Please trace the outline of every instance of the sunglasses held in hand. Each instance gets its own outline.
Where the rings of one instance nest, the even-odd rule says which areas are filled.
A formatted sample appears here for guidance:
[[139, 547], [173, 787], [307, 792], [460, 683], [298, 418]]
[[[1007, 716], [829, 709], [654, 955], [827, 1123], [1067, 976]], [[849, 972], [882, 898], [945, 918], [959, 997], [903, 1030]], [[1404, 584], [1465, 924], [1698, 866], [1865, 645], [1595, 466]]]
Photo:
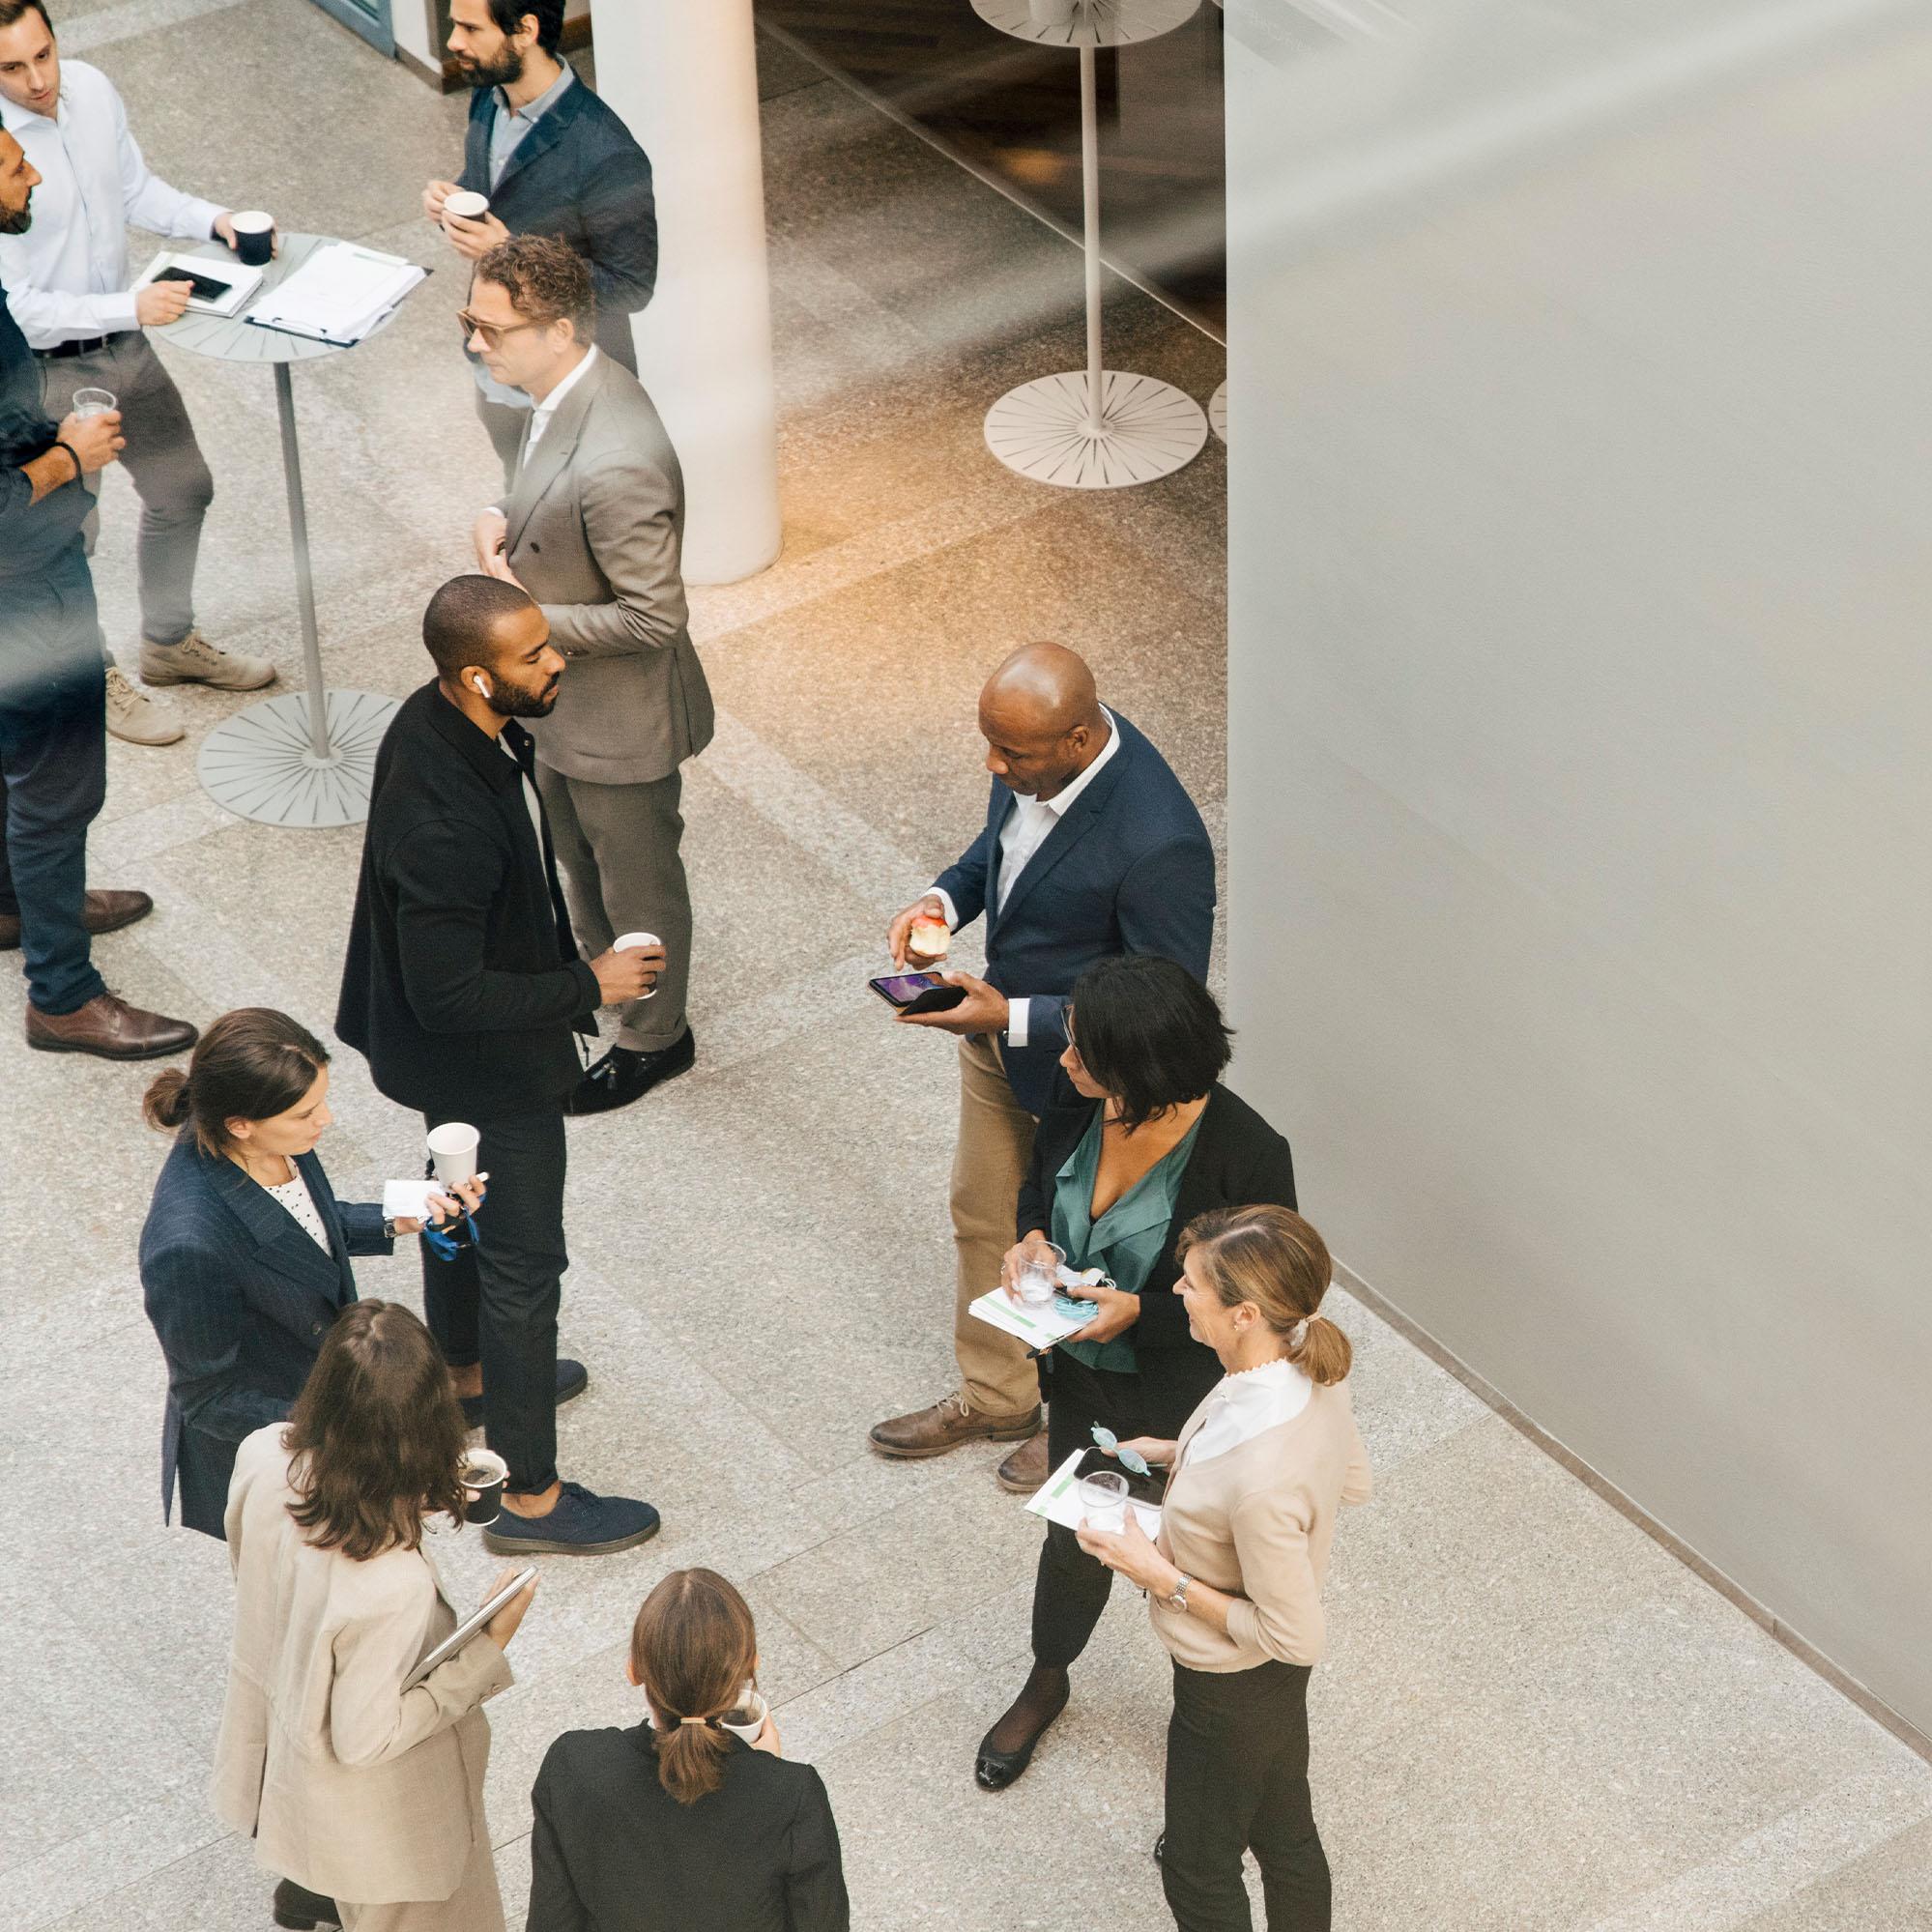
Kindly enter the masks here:
[[1106, 1453], [1116, 1456], [1121, 1464], [1132, 1473], [1144, 1477], [1151, 1476], [1150, 1466], [1138, 1452], [1121, 1446], [1115, 1432], [1097, 1423], [1091, 1429], [1092, 1440]]

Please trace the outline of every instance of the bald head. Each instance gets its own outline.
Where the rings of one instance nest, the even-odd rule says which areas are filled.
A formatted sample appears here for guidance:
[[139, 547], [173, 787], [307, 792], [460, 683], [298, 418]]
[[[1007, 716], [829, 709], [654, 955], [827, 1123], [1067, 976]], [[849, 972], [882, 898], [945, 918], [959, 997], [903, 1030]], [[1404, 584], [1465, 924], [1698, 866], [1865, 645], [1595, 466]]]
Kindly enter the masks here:
[[1108, 743], [1110, 730], [1089, 667], [1076, 652], [1058, 644], [1043, 642], [1026, 645], [1009, 655], [987, 680], [979, 700], [979, 724], [989, 746], [986, 768], [1016, 792], [1044, 800], [1053, 797], [1096, 758]]

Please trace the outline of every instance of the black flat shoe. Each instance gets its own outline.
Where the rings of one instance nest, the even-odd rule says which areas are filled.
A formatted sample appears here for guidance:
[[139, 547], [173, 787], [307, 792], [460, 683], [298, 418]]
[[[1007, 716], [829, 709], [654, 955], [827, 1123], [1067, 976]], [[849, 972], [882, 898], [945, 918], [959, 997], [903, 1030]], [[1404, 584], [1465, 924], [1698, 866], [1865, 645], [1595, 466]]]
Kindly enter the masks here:
[[312, 1891], [287, 1878], [277, 1883], [273, 1899], [273, 1915], [275, 1924], [292, 1932], [328, 1932], [341, 1925], [339, 1909], [332, 1898]]
[[615, 1110], [632, 1104], [655, 1087], [690, 1069], [695, 1062], [695, 1037], [690, 1027], [671, 1046], [649, 1053], [614, 1047], [588, 1070], [565, 1101], [565, 1111], [572, 1115], [588, 1115]]
[[1165, 1853], [1165, 1831], [1157, 1837], [1152, 1848], [1152, 1858], [1157, 1864], [1164, 1862]]
[[[557, 1362], [556, 1382], [556, 1402], [559, 1407], [582, 1393], [588, 1382], [588, 1372], [583, 1364], [572, 1359], [560, 1357]], [[481, 1427], [485, 1419], [485, 1395], [459, 1398], [468, 1427]]]
[[992, 1744], [993, 1735], [999, 1727], [997, 1723], [981, 1742], [975, 1760], [975, 1781], [981, 1789], [995, 1793], [1008, 1787], [1024, 1773], [1040, 1741], [1065, 1708], [1068, 1693], [1063, 1687], [1057, 1701], [1017, 1750], [1001, 1750]]

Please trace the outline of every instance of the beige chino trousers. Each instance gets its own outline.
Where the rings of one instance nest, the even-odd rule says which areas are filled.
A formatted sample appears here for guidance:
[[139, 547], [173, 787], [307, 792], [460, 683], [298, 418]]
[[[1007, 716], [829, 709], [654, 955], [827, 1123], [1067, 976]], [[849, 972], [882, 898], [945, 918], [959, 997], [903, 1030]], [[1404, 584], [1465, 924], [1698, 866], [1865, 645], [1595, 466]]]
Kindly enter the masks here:
[[1003, 1257], [1015, 1242], [1017, 1195], [1033, 1148], [1036, 1119], [1015, 1100], [994, 1037], [973, 1034], [960, 1040], [960, 1113], [949, 1200], [956, 1250], [955, 1351], [967, 1405], [977, 1413], [1006, 1416], [1033, 1409], [1039, 1399], [1038, 1371], [1024, 1343], [969, 1314], [969, 1303], [999, 1284]]

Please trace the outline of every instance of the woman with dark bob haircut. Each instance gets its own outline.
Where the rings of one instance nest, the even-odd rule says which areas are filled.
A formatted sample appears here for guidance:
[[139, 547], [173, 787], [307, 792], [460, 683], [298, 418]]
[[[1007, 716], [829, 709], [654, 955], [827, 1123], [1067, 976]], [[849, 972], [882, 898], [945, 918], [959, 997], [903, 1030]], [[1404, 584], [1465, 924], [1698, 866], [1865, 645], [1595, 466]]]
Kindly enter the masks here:
[[[479, 1705], [513, 1681], [504, 1653], [529, 1607], [533, 1582], [415, 1687], [403, 1687], [418, 1659], [456, 1629], [457, 1615], [422, 1544], [428, 1517], [463, 1518], [466, 1424], [441, 1354], [422, 1323], [405, 1307], [370, 1300], [345, 1310], [330, 1331], [290, 1420], [254, 1431], [239, 1447], [224, 1526], [238, 1591], [230, 1674], [212, 1783], [216, 1811], [297, 1893], [277, 1892], [274, 1918], [285, 1928], [339, 1924], [348, 1932], [505, 1932], [482, 1799], [490, 1731]], [[489, 1595], [514, 1577], [504, 1571]]]
[[[1075, 1269], [1100, 1268], [1112, 1283], [1081, 1293], [1098, 1302], [1096, 1317], [1052, 1351], [1048, 1466], [1056, 1469], [1077, 1450], [1091, 1450], [1091, 1467], [1109, 1467], [1093, 1445], [1096, 1424], [1121, 1437], [1171, 1438], [1223, 1374], [1214, 1350], [1193, 1337], [1173, 1287], [1180, 1275], [1177, 1241], [1190, 1221], [1210, 1209], [1254, 1203], [1296, 1206], [1288, 1142], [1219, 1080], [1230, 1057], [1230, 1033], [1212, 995], [1182, 966], [1161, 958], [1132, 955], [1102, 962], [1081, 974], [1072, 994], [1063, 1068], [1075, 1091], [1043, 1117], [1017, 1204], [1017, 1243], [1005, 1257], [1004, 1285], [1011, 1295], [1021, 1266], [1051, 1240]], [[1039, 1560], [1032, 1616], [1033, 1669], [1020, 1693], [980, 1744], [974, 1773], [982, 1789], [1000, 1790], [1023, 1774], [1039, 1741], [1068, 1702], [1069, 1673], [1107, 1605], [1111, 1573], [1080, 1546], [1074, 1530], [1050, 1523]]]
[[[149, 1124], [176, 1138], [157, 1184], [138, 1251], [145, 1304], [166, 1360], [169, 1386], [161, 1451], [164, 1520], [179, 1478], [183, 1524], [219, 1538], [237, 1443], [255, 1429], [287, 1417], [332, 1320], [357, 1295], [350, 1256], [391, 1254], [394, 1236], [418, 1232], [423, 1223], [405, 1217], [386, 1224], [380, 1204], [338, 1202], [314, 1149], [330, 1122], [328, 1051], [301, 1023], [274, 1009], [245, 1008], [222, 1015], [202, 1035], [187, 1069], [169, 1068], [153, 1080], [143, 1105]], [[450, 1190], [471, 1210], [482, 1197], [479, 1182]], [[448, 1197], [435, 1197], [432, 1222], [456, 1205]]]

